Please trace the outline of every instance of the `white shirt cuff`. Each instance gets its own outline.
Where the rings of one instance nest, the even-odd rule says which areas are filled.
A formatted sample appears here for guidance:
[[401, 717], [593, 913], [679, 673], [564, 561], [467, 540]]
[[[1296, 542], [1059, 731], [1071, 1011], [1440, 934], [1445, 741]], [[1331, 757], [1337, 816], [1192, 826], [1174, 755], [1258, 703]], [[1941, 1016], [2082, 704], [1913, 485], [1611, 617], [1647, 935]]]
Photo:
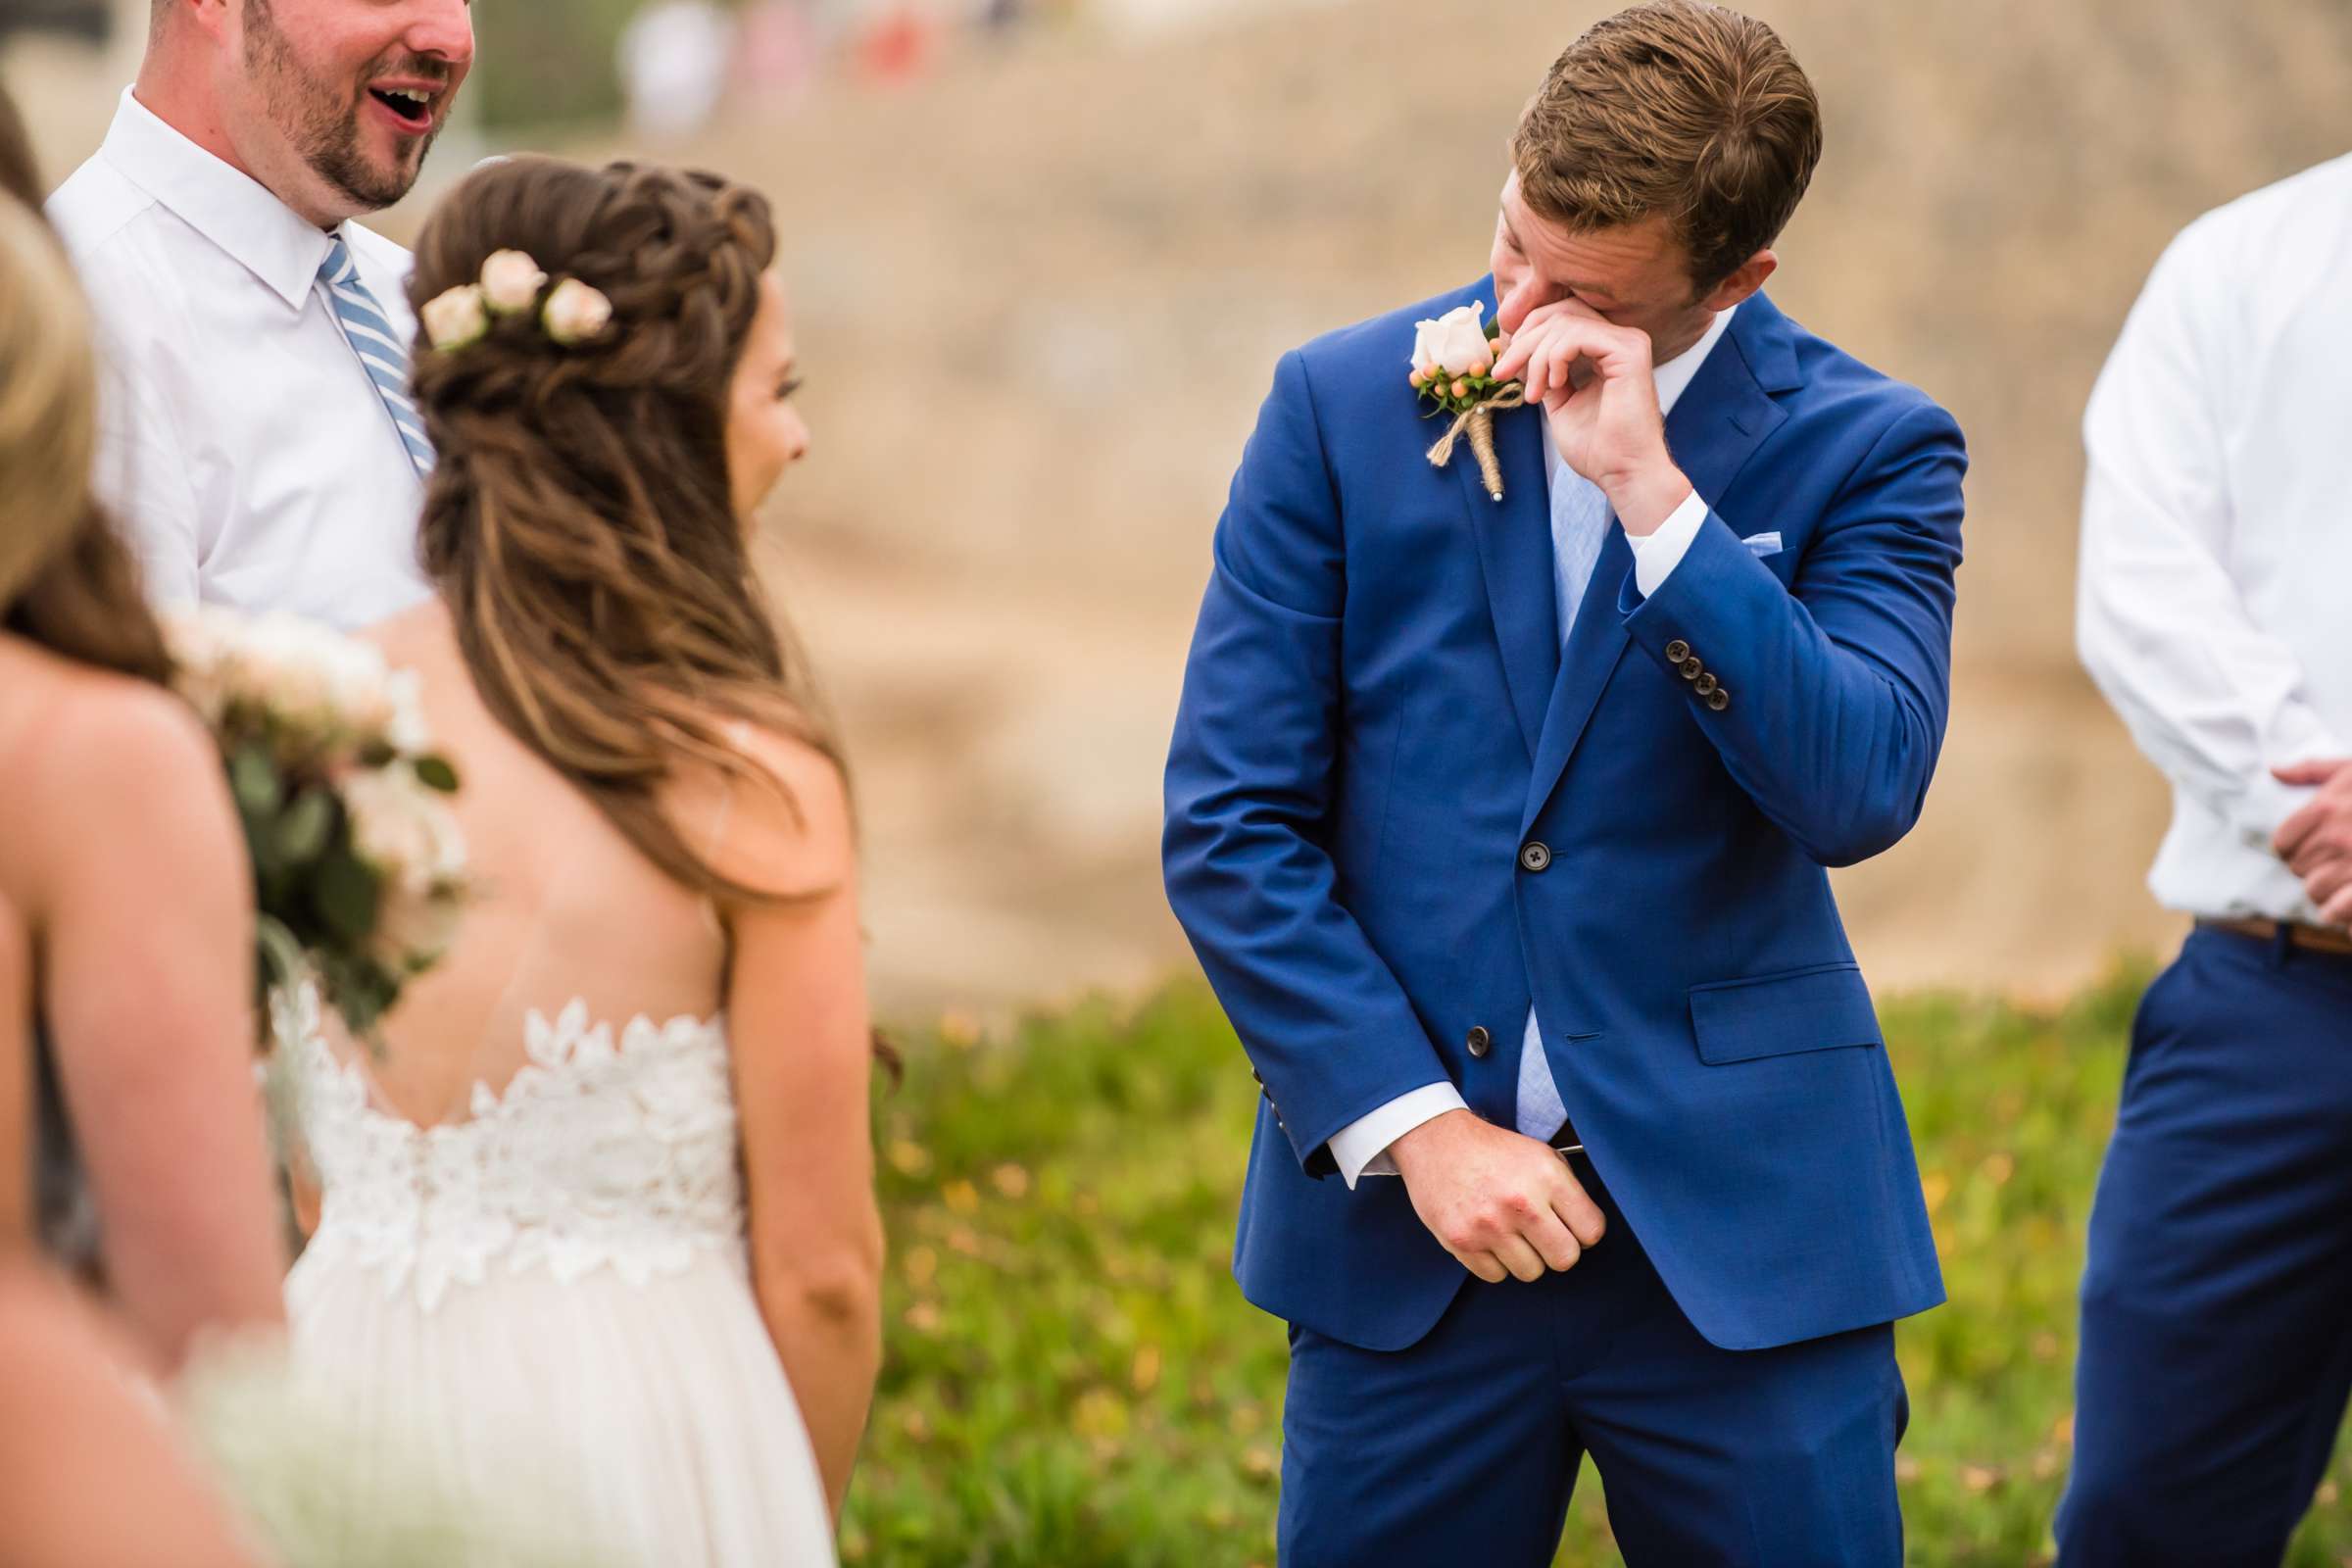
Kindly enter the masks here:
[[1363, 1174], [1396, 1174], [1396, 1165], [1387, 1152], [1396, 1141], [1426, 1122], [1451, 1110], [1468, 1108], [1457, 1087], [1449, 1082], [1440, 1082], [1407, 1092], [1335, 1133], [1327, 1145], [1348, 1188], [1352, 1191]]
[[1677, 566], [1710, 514], [1708, 504], [1694, 490], [1657, 529], [1645, 537], [1630, 539], [1635, 555], [1636, 587], [1644, 598], [1654, 595]]

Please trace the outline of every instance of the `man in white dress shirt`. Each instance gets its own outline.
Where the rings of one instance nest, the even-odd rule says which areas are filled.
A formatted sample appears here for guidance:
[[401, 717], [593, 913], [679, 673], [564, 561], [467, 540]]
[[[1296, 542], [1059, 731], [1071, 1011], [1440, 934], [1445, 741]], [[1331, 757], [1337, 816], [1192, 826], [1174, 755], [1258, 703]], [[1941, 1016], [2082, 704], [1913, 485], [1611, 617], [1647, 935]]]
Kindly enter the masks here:
[[2352, 1386], [2352, 158], [2341, 158], [2226, 206], [2190, 224], [2159, 261], [2094, 391], [2087, 414], [2079, 632], [2083, 661], [2175, 792], [2175, 816], [2149, 880], [2160, 902], [2197, 917], [2194, 933], [2143, 1001], [2090, 1227], [2082, 1298], [2075, 1469], [2057, 1531], [2068, 1566], [2277, 1563], [2323, 1477]]
[[396, 203], [413, 185], [471, 63], [473, 43], [467, 0], [156, 0], [146, 57], [102, 147], [50, 200], [48, 211], [79, 265], [112, 365], [102, 483], [160, 601], [287, 610], [348, 628], [381, 618], [424, 596], [415, 535], [431, 450], [405, 389], [414, 320], [404, 296], [408, 254], [352, 220]]

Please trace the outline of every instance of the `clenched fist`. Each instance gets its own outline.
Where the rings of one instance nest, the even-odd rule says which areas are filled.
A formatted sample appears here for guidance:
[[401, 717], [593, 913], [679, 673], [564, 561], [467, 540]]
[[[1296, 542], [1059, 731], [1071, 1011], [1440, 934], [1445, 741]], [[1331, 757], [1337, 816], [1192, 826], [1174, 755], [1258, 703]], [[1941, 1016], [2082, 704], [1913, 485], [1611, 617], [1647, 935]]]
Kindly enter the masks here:
[[1466, 1109], [1452, 1109], [1398, 1138], [1390, 1152], [1404, 1181], [1418, 1217], [1450, 1254], [1481, 1279], [1497, 1284], [1507, 1276], [1531, 1283], [1548, 1270], [1565, 1272], [1605, 1234], [1604, 1217], [1558, 1153], [1545, 1144], [1484, 1121]]

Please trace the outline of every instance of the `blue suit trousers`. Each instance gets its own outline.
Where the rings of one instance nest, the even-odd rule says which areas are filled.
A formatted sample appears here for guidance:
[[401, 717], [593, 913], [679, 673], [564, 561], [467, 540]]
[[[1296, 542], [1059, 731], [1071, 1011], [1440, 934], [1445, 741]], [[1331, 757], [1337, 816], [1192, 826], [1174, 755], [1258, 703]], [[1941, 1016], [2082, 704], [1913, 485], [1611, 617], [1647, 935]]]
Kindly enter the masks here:
[[2057, 1526], [2063, 1567], [2275, 1568], [2324, 1475], [2352, 1387], [2352, 959], [2200, 927], [2144, 997], [2136, 1016], [2119, 1116], [2094, 1201], [2082, 1294], [2075, 1465]]
[[1570, 1271], [1532, 1282], [1468, 1283], [1428, 1337], [1402, 1351], [1373, 1351], [1294, 1325], [1278, 1543], [1283, 1568], [1543, 1568], [1554, 1559], [1581, 1458], [1590, 1452], [1601, 1477], [1612, 1531], [1629, 1568], [1898, 1568], [1903, 1549], [1892, 1459], [1909, 1412], [1887, 1324], [1762, 1350], [1729, 1351], [1708, 1344], [1677, 1306], [1621, 1212], [1582, 1158], [1575, 1171], [1604, 1211], [1609, 1231]]

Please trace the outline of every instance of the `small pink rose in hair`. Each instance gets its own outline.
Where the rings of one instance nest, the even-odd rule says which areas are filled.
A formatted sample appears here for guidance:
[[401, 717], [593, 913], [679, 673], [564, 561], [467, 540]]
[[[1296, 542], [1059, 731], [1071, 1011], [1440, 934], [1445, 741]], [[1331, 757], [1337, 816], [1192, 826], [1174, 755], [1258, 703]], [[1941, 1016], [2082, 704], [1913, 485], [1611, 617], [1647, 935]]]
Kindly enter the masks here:
[[446, 352], [462, 349], [481, 339], [488, 331], [489, 318], [482, 289], [478, 284], [466, 284], [447, 290], [420, 308], [419, 317], [434, 349]]
[[487, 257], [481, 271], [480, 287], [487, 309], [498, 315], [525, 314], [537, 303], [539, 292], [548, 282], [548, 276], [528, 254], [515, 250], [500, 250]]
[[548, 298], [542, 311], [542, 319], [549, 338], [567, 348], [600, 336], [612, 320], [613, 308], [606, 295], [576, 278], [567, 278], [558, 285]]

